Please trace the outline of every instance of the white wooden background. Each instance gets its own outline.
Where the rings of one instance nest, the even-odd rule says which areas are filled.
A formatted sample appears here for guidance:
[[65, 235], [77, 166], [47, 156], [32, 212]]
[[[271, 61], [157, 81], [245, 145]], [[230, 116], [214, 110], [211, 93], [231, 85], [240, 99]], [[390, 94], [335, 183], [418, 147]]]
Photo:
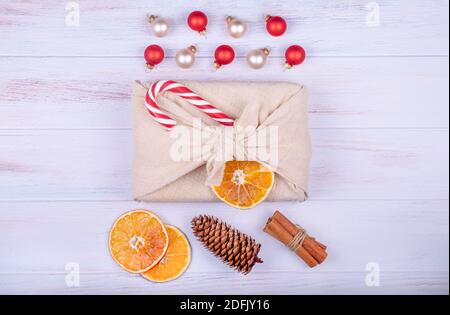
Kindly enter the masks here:
[[[449, 294], [449, 88], [448, 0], [382, 0], [369, 4], [364, 0], [262, 0], [232, 1], [80, 0], [80, 26], [65, 26], [67, 1], [58, 0], [0, 0], [0, 293], [55, 294], [135, 293], [146, 294], [277, 293], [300, 294], [310, 293], [377, 294], [386, 293]], [[264, 203], [251, 211], [239, 211], [222, 204], [139, 204], [131, 201], [131, 151], [130, 93], [132, 79], [153, 80], [162, 78], [210, 80], [270, 80], [300, 82], [308, 85], [311, 91], [310, 117], [314, 151], [310, 200], [305, 203]], [[123, 271], [110, 259], [107, 247], [107, 233], [114, 219], [126, 210], [144, 206], [156, 212], [168, 223], [179, 226], [187, 233], [193, 248], [193, 259], [190, 267], [182, 278], [166, 284], [154, 284]], [[199, 246], [189, 231], [190, 218], [202, 212], [217, 215], [261, 241], [263, 263], [246, 277], [229, 270]], [[261, 231], [266, 219], [278, 207], [329, 246], [329, 257], [323, 265], [311, 271], [293, 254]], [[293, 43], [303, 44], [310, 56], [305, 64], [286, 73], [281, 67], [284, 48]], [[222, 43], [233, 44], [239, 57], [232, 65], [215, 72], [211, 68], [213, 48]], [[169, 57], [150, 74], [144, 71], [142, 51], [150, 42], [163, 45]], [[185, 17], [193, 9], [205, 10], [211, 20], [207, 38], [201, 38], [186, 28]], [[148, 12], [171, 18], [174, 32], [164, 39], [153, 38], [144, 19]], [[173, 55], [177, 50], [193, 43], [198, 45], [200, 58], [193, 69], [183, 72], [175, 66]], [[285, 37], [273, 39], [264, 32], [263, 13], [278, 14], [287, 18], [289, 29]], [[267, 67], [259, 71], [249, 70], [243, 57], [248, 50], [269, 45], [273, 49]], [[249, 21], [249, 33], [242, 39], [234, 40], [227, 36], [223, 20], [229, 13]], [[80, 287], [66, 286], [66, 264], [71, 261], [80, 265]], [[377, 263], [380, 269], [380, 287], [366, 286], [367, 263]], [[379, 6], [380, 26], [370, 27], [365, 21], [375, 4]]]

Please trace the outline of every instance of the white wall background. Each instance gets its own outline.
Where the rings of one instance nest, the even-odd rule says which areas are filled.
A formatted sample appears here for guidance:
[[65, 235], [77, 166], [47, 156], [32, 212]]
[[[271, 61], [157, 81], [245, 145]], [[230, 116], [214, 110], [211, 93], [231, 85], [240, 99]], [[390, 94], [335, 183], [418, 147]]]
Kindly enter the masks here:
[[[55, 294], [134, 293], [150, 294], [213, 293], [284, 293], [293, 294], [316, 293], [373, 294], [390, 293], [449, 294], [449, 91], [448, 0], [402, 0], [396, 1], [332, 0], [166, 1], [122, 0], [74, 1], [46, 0], [40, 1], [0, 0], [0, 293]], [[242, 212], [222, 204], [138, 204], [132, 201], [130, 192], [131, 150], [130, 92], [132, 79], [155, 80], [160, 78], [207, 80], [268, 80], [302, 82], [311, 90], [310, 119], [314, 150], [310, 199], [307, 203], [265, 203], [250, 211]], [[193, 261], [186, 274], [178, 280], [164, 284], [154, 284], [123, 271], [110, 259], [107, 247], [107, 233], [114, 219], [126, 210], [144, 206], [156, 212], [167, 222], [183, 229], [189, 237], [193, 248]], [[189, 231], [190, 218], [201, 213], [215, 214], [261, 241], [264, 262], [246, 277], [229, 270], [199, 246]], [[321, 267], [310, 270], [293, 254], [261, 231], [266, 219], [277, 207], [306, 227], [310, 233], [329, 246], [329, 257]], [[239, 57], [233, 64], [216, 72], [210, 67], [215, 46], [223, 43], [233, 44]], [[305, 64], [287, 72], [282, 69], [284, 48], [295, 43], [303, 45], [310, 55]], [[164, 46], [169, 57], [151, 73], [144, 72], [142, 52], [150, 42]], [[185, 26], [185, 17], [193, 8], [205, 11], [211, 20], [207, 38], [201, 38]], [[193, 43], [198, 45], [200, 57], [194, 69], [183, 71], [176, 67], [173, 57], [176, 51]], [[282, 15], [288, 20], [289, 30], [283, 38], [271, 38], [264, 32], [263, 13]], [[174, 31], [163, 40], [153, 37], [145, 20], [146, 12], [170, 18]], [[273, 48], [268, 66], [255, 72], [246, 66], [244, 56], [248, 50], [265, 46]], [[250, 31], [243, 39], [235, 40], [225, 34], [224, 17], [229, 14], [248, 20]], [[72, 261], [80, 266], [80, 286], [67, 287], [65, 266]], [[366, 265], [374, 262], [380, 267], [380, 286], [366, 286]], [[66, 18], [74, 4], [79, 4], [79, 25], [67, 25]]]

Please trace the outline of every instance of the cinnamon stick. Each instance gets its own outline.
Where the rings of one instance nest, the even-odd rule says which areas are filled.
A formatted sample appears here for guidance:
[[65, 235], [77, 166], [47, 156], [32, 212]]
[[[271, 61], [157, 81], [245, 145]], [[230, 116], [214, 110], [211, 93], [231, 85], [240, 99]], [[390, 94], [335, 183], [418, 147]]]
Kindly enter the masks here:
[[[287, 231], [283, 227], [278, 221], [269, 218], [264, 229], [264, 231], [272, 236], [277, 239], [285, 245], [287, 245], [292, 239], [292, 235]], [[308, 264], [311, 268], [319, 264], [318, 262], [306, 249], [301, 246], [299, 246], [295, 252], [301, 258]]]
[[310, 238], [313, 239], [315, 242], [316, 240], [316, 242], [319, 246], [325, 250], [327, 249], [327, 246], [326, 246], [318, 241], [313, 237]]
[[[287, 246], [301, 230], [300, 227], [293, 223], [280, 212], [277, 209], [271, 218], [269, 218], [263, 230]], [[306, 262], [311, 268], [323, 262], [327, 256], [326, 249], [327, 247], [313, 238], [306, 234], [302, 244], [295, 249], [296, 254]]]
[[[319, 263], [323, 262], [327, 256], [324, 248], [317, 243], [314, 239], [307, 235], [304, 240], [303, 246]], [[272, 218], [280, 223], [291, 235], [293, 237], [301, 230], [297, 225], [293, 223], [287, 218], [278, 210], [273, 214]]]

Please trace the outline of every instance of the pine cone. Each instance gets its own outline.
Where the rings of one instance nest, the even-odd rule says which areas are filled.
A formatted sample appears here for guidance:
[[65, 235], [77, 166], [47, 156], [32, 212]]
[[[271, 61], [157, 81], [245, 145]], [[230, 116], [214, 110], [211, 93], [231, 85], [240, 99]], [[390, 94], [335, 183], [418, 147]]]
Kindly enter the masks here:
[[204, 247], [209, 249], [213, 254], [221, 259], [225, 263], [242, 273], [248, 274], [256, 263], [264, 262], [257, 256], [260, 250], [261, 245], [257, 243], [254, 239], [247, 235], [238, 231], [215, 217], [203, 215], [192, 218], [192, 231], [199, 241], [203, 243]]

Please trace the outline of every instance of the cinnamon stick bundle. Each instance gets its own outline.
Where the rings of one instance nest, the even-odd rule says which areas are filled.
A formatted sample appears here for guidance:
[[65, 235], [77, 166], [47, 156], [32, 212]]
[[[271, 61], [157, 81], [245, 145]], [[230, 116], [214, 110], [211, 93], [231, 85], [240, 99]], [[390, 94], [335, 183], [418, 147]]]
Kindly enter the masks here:
[[278, 210], [268, 219], [263, 231], [269, 234], [284, 244], [290, 247], [299, 257], [303, 259], [308, 266], [312, 268], [323, 262], [327, 256], [326, 249], [327, 247], [310, 236], [299, 226], [293, 223]]

